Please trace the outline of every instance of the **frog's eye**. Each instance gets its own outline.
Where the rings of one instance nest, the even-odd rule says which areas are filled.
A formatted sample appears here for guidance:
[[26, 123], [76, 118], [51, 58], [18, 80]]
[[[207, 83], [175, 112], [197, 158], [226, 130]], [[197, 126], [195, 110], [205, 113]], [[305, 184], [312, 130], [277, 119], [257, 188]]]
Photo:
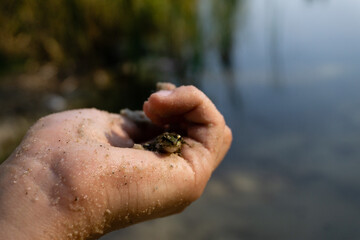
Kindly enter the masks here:
[[168, 135], [164, 135], [163, 137], [162, 135], [162, 141], [166, 141], [172, 143], [173, 141], [172, 137]]
[[177, 143], [181, 138], [182, 137], [178, 134], [173, 134], [169, 135], [164, 135], [162, 138], [163, 140], [168, 142], [172, 144]]
[[182, 137], [179, 135], [177, 135], [175, 139], [176, 144], [179, 144], [177, 143], [182, 142]]

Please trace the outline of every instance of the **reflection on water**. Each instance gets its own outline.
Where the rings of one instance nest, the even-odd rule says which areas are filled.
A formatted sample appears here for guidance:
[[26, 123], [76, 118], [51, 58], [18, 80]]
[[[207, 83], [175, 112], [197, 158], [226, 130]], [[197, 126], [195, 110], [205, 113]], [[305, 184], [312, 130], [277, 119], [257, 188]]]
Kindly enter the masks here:
[[102, 239], [113, 239], [117, 237], [162, 239], [360, 239], [359, 219], [360, 211], [360, 181], [358, 171], [360, 167], [360, 97], [358, 93], [360, 72], [360, 34], [354, 30], [360, 19], [360, 3], [354, 0], [338, 1], [286, 1], [274, 0], [230, 1], [226, 3], [202, 0], [197, 8], [204, 48], [202, 52], [203, 63], [201, 73], [192, 73], [197, 85], [209, 95], [224, 114], [233, 131], [234, 139], [233, 145], [226, 159], [214, 175], [202, 198], [181, 215], [140, 224], [109, 235]]

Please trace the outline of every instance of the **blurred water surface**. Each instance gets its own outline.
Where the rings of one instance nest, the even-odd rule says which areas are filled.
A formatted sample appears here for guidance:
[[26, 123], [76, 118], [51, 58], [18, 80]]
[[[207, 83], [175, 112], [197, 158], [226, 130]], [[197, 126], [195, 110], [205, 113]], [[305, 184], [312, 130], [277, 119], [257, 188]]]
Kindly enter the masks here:
[[[177, 5], [179, 11], [167, 9], [173, 16], [168, 28], [161, 28], [162, 24], [149, 26], [153, 29], [147, 36], [153, 45], [134, 50], [139, 43], [134, 43], [129, 59], [123, 60], [112, 56], [123, 64], [110, 69], [121, 69], [120, 78], [128, 81], [115, 85], [119, 89], [133, 89], [124, 102], [122, 97], [110, 98], [105, 103], [119, 101], [121, 105], [100, 105], [111, 111], [129, 102], [142, 102], [143, 98], [131, 99], [130, 95], [139, 90], [144, 98], [149, 92], [150, 83], [159, 80], [167, 80], [179, 84], [195, 84], [209, 96], [224, 115], [233, 132], [234, 139], [232, 147], [226, 158], [214, 174], [202, 198], [196, 202], [181, 214], [140, 224], [108, 234], [101, 239], [304, 239], [360, 239], [360, 174], [360, 93], [360, 33], [357, 29], [360, 21], [360, 2], [355, 0], [294, 0], [290, 1], [274, 0], [230, 0], [226, 1], [200, 0]], [[98, 89], [107, 84], [108, 73], [105, 65], [94, 74]], [[143, 36], [140, 19], [131, 30], [136, 33], [132, 39]], [[163, 22], [163, 12], [156, 12], [156, 4], [145, 14], [157, 16]], [[132, 75], [132, 71], [140, 68], [139, 74]], [[162, 48], [164, 43], [171, 43], [168, 48]], [[72, 84], [72, 80], [67, 78], [65, 83]], [[126, 44], [117, 49], [124, 54], [122, 50]], [[157, 49], [146, 56], [150, 49]], [[161, 33], [169, 38], [160, 38]], [[104, 91], [100, 96], [105, 96], [108, 91]], [[56, 98], [54, 104], [58, 106]]]
[[[198, 19], [205, 48], [202, 53], [204, 62], [196, 81], [197, 85], [208, 94], [222, 112], [233, 131], [234, 139], [233, 145], [224, 162], [215, 173], [203, 197], [180, 215], [142, 224], [111, 234], [103, 239], [114, 239], [116, 235], [135, 238], [147, 236], [151, 239], [354, 239], [360, 238], [360, 174], [360, 94], [360, 32], [356, 30], [360, 19], [360, 3], [356, 1], [291, 1], [271, 0], [234, 1], [229, 10], [228, 22], [221, 25], [214, 15], [218, 6], [216, 1], [202, 0], [198, 6]], [[220, 41], [228, 37], [226, 50]]]

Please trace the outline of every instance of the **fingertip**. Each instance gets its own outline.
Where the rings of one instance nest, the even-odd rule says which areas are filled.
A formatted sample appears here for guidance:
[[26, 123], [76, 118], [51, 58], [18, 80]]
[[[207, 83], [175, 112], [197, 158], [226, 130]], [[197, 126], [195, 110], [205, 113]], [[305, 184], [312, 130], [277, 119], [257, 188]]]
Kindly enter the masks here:
[[177, 87], [173, 84], [168, 82], [158, 82], [156, 85], [157, 90], [172, 90], [176, 88]]
[[162, 125], [162, 122], [160, 117], [156, 111], [154, 110], [153, 103], [148, 102], [150, 101], [145, 101], [143, 106], [143, 110], [145, 114], [154, 124], [158, 125]]
[[152, 120], [153, 120], [153, 116], [154, 114], [151, 108], [151, 103], [150, 105], [149, 101], [145, 101], [143, 105], [143, 110], [146, 116], [150, 118]]
[[149, 105], [149, 101], [145, 101], [143, 105], [143, 110], [144, 112], [148, 110]]
[[153, 120], [150, 116], [157, 116], [157, 118], [161, 118], [159, 117], [165, 118], [169, 115], [171, 115], [171, 111], [175, 109], [171, 109], [171, 106], [169, 106], [169, 103], [173, 101], [172, 99], [172, 95], [174, 91], [170, 90], [161, 90], [152, 94], [151, 94], [147, 101], [144, 104], [144, 111], [149, 118]]
[[161, 90], [156, 92], [152, 95], [155, 95], [161, 97], [166, 97], [172, 94], [174, 92], [171, 90]]
[[169, 90], [160, 90], [150, 95], [149, 99], [148, 97], [147, 105], [154, 105], [156, 107], [173, 93], [173, 91]]

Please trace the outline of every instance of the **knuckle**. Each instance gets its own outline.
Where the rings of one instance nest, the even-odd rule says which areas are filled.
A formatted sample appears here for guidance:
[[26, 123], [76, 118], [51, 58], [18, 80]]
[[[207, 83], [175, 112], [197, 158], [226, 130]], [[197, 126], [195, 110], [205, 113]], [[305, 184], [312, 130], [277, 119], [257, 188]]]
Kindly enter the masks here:
[[192, 95], [196, 95], [200, 94], [198, 93], [201, 92], [199, 89], [192, 85], [187, 85], [189, 86], [183, 86], [178, 88], [182, 91], [188, 92], [187, 93]]
[[225, 126], [225, 138], [228, 139], [229, 142], [232, 142], [233, 138], [232, 131], [228, 126]]

